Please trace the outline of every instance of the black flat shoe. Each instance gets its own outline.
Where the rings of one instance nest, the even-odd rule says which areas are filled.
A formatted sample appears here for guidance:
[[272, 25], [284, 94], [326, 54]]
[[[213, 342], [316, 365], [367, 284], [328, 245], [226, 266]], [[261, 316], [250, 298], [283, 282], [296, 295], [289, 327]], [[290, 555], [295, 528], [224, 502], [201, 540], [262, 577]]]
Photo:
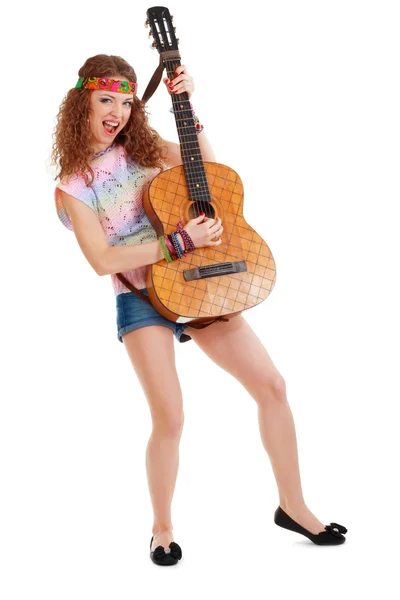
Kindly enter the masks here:
[[346, 539], [343, 534], [347, 532], [347, 529], [343, 526], [336, 523], [331, 523], [325, 526], [325, 531], [320, 532], [317, 534], [313, 534], [297, 523], [288, 515], [283, 510], [279, 505], [274, 514], [274, 522], [279, 526], [284, 528], [301, 534], [309, 538], [313, 542], [318, 545], [336, 545], [344, 543]]
[[164, 566], [168, 566], [176, 564], [182, 557], [182, 552], [180, 546], [176, 543], [172, 541], [169, 545], [169, 550], [165, 550], [165, 548], [160, 545], [156, 547], [154, 551], [151, 551], [151, 547], [154, 536], [152, 536], [150, 544], [150, 557], [153, 562], [158, 565]]

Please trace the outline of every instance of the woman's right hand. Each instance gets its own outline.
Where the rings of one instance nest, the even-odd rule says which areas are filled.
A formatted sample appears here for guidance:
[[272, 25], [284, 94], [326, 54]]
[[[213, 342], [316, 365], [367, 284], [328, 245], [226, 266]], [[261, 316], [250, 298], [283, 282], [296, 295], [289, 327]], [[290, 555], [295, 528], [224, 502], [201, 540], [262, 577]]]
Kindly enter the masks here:
[[222, 239], [217, 239], [223, 231], [220, 216], [216, 220], [206, 217], [203, 215], [199, 215], [199, 217], [190, 220], [182, 227], [185, 229], [192, 240], [196, 248], [211, 246], [216, 246], [222, 244]]

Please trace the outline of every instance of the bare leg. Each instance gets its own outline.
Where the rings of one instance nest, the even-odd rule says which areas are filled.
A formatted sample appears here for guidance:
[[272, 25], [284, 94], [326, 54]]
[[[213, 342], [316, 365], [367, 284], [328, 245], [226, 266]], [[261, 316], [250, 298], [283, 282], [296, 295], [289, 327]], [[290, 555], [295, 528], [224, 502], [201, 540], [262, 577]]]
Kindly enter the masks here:
[[324, 526], [306, 506], [301, 484], [295, 426], [291, 410], [287, 401], [284, 380], [279, 378], [270, 386], [270, 390], [264, 390], [258, 396], [256, 391], [254, 397], [258, 405], [258, 416], [261, 439], [264, 447], [268, 454], [277, 484], [279, 496], [279, 504], [287, 514], [311, 532], [316, 534], [324, 530]]
[[122, 339], [148, 402], [151, 413], [153, 428], [146, 449], [146, 465], [149, 489], [154, 515], [152, 531], [154, 536], [152, 550], [161, 545], [167, 548], [174, 539], [171, 511], [172, 500], [176, 482], [179, 464], [179, 444], [182, 432], [184, 417], [181, 390], [175, 366], [173, 332], [165, 326], [148, 326], [126, 333]]
[[263, 445], [268, 454], [277, 484], [281, 508], [293, 519], [312, 533], [318, 533], [324, 530], [324, 525], [306, 506], [301, 485], [295, 428], [292, 413], [287, 400], [285, 382], [261, 342], [243, 316], [239, 315], [224, 323], [219, 322], [201, 330], [191, 330], [190, 335], [202, 350], [218, 365], [237, 379], [257, 402], [260, 433]]

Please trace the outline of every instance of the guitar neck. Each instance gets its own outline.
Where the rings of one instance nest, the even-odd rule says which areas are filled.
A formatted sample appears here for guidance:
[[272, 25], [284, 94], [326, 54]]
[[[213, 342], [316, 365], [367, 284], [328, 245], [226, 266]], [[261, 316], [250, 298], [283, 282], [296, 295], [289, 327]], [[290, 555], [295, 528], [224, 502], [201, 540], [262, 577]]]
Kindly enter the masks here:
[[[171, 94], [173, 108], [180, 145], [181, 153], [187, 185], [191, 200], [196, 201], [211, 201], [206, 174], [202, 157], [189, 98], [187, 91], [179, 94]], [[167, 74], [170, 80], [174, 79], [176, 75], [175, 70], [180, 64], [180, 60], [167, 60], [164, 62]]]

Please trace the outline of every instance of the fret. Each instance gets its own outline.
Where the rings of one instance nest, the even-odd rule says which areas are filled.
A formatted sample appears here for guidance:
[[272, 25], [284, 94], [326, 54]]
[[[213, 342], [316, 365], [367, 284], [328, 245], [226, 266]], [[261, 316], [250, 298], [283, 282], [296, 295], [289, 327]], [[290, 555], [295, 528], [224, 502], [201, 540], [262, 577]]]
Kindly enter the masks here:
[[188, 182], [189, 185], [192, 184], [207, 186], [209, 184], [208, 183], [205, 177], [205, 174], [201, 173], [193, 173], [189, 171], [186, 169], [187, 174], [190, 179]]
[[187, 170], [194, 173], [197, 172], [200, 176], [200, 172], [203, 176], [204, 181], [206, 177], [205, 169], [204, 171], [204, 165], [203, 163], [199, 164], [196, 166], [192, 163], [186, 163]]
[[[198, 147], [199, 149], [198, 138], [197, 140], [197, 134], [194, 134], [196, 137], [191, 140], [187, 140], [183, 139], [182, 142], [187, 148], [185, 149], [192, 150], [197, 150]], [[190, 147], [190, 143], [194, 144], [193, 145], [193, 147]]]
[[[179, 136], [185, 137], [192, 136], [193, 136], [193, 140], [189, 140], [194, 142], [197, 140], [197, 135], [196, 130], [190, 133], [183, 133], [178, 127], [178, 132]], [[194, 137], [195, 135], [196, 137]]]
[[[188, 100], [176, 99], [172, 96], [172, 103], [175, 108], [176, 105], [177, 109], [174, 108], [174, 114], [175, 114], [181, 110], [186, 110], [191, 113], [192, 111], [190, 104], [191, 104], [189, 98]], [[187, 103], [186, 107], [185, 103]]]
[[192, 177], [192, 181], [196, 182], [197, 183], [203, 182], [206, 184], [207, 181], [205, 171], [195, 172], [190, 168], [191, 167], [187, 165], [186, 164], [185, 169], [190, 176]]
[[[189, 121], [189, 117], [185, 117], [179, 118], [176, 117], [176, 121], [179, 122], [185, 122]], [[192, 116], [192, 115], [193, 114], [189, 115]]]
[[[178, 135], [179, 134], [180, 134], [184, 136], [193, 136], [193, 140], [191, 140], [195, 143], [199, 142], [198, 141], [196, 130], [194, 124], [190, 126], [185, 127], [177, 126]], [[191, 128], [191, 132], [190, 129], [188, 132], [189, 127]], [[193, 119], [192, 122], [193, 124]]]
[[187, 184], [188, 184], [188, 188], [190, 191], [190, 192], [195, 194], [200, 193], [208, 193], [208, 184], [207, 186], [205, 185], [197, 187], [195, 186], [193, 182], [188, 181]]
[[191, 148], [181, 148], [181, 152], [185, 152], [189, 154], [191, 156], [195, 156], [193, 157], [199, 156], [197, 157], [202, 157], [201, 152], [196, 152], [197, 148], [189, 149]]
[[196, 139], [197, 140], [193, 140], [193, 142], [194, 146], [190, 147], [190, 142], [187, 141], [183, 142], [183, 149], [186, 151], [192, 152], [196, 152], [196, 151], [200, 152], [200, 148], [198, 143], [195, 143], [199, 141]]
[[197, 166], [192, 163], [187, 166], [189, 167], [191, 172], [195, 171], [200, 173], [201, 172], [205, 177], [206, 171], [205, 173], [204, 165]]
[[[196, 160], [196, 158], [190, 154], [187, 156], [182, 156], [182, 158], [187, 160], [187, 163], [189, 167], [194, 166], [192, 167], [196, 166], [196, 168], [201, 168], [199, 167], [204, 165], [203, 164], [201, 160]], [[193, 160], [190, 159], [194, 158], [193, 159]]]

